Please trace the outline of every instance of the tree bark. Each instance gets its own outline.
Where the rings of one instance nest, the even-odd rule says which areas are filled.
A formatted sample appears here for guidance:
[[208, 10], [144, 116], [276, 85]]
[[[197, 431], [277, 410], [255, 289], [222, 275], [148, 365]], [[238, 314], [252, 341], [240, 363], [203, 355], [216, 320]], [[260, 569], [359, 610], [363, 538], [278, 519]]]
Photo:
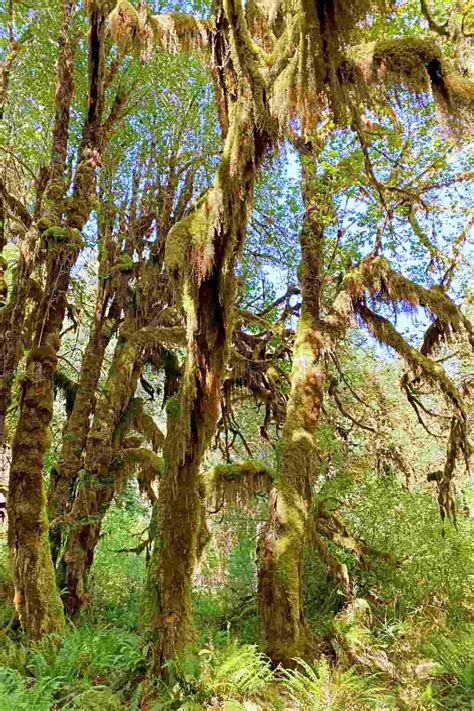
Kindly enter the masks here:
[[111, 467], [114, 457], [121, 445], [121, 441], [128, 431], [122, 431], [118, 437], [117, 429], [135, 390], [143, 365], [139, 345], [128, 340], [119, 339], [103, 394], [98, 404], [93, 423], [87, 442], [84, 468], [79, 473], [76, 496], [70, 515], [71, 525], [64, 554], [65, 575], [67, 590], [64, 600], [67, 611], [71, 614], [76, 614], [85, 601], [87, 575], [92, 564], [103, 518], [112, 500], [115, 490], [114, 476]]
[[316, 470], [315, 431], [320, 414], [326, 382], [324, 355], [329, 345], [327, 325], [320, 319], [320, 294], [322, 283], [324, 228], [319, 215], [327, 211], [328, 205], [317, 204], [314, 189], [313, 158], [303, 162], [303, 197], [305, 210], [300, 238], [302, 256], [300, 270], [302, 309], [298, 323], [294, 348], [290, 391], [285, 420], [277, 450], [277, 471], [274, 488], [270, 497], [268, 519], [260, 537], [258, 575], [258, 609], [265, 631], [267, 652], [275, 664], [290, 665], [295, 657], [302, 657], [313, 648], [313, 643], [305, 621], [302, 598], [303, 584], [303, 561], [308, 519]]
[[[255, 90], [247, 76], [243, 76], [235, 96], [232, 67], [223, 73], [224, 60], [216, 71], [222, 94], [226, 96], [225, 137], [224, 148], [213, 186], [201, 200], [194, 211], [174, 226], [167, 238], [165, 262], [169, 272], [177, 277], [187, 326], [188, 340], [183, 379], [179, 394], [168, 403], [168, 431], [165, 446], [165, 472], [159, 490], [159, 536], [154, 548], [148, 587], [154, 592], [155, 608], [152, 612], [152, 626], [155, 639], [155, 673], [162, 673], [165, 662], [173, 658], [192, 638], [192, 595], [193, 573], [199, 553], [204, 514], [199, 486], [199, 469], [216, 427], [219, 412], [221, 384], [228, 358], [233, 326], [233, 308], [235, 285], [234, 270], [236, 259], [244, 242], [256, 175], [272, 139], [262, 114], [269, 113], [264, 96], [259, 96], [261, 103], [255, 108]], [[231, 60], [240, 67], [247, 61], [239, 41], [239, 29], [235, 15], [229, 9], [216, 11], [215, 58], [227, 56], [229, 37], [235, 52]]]

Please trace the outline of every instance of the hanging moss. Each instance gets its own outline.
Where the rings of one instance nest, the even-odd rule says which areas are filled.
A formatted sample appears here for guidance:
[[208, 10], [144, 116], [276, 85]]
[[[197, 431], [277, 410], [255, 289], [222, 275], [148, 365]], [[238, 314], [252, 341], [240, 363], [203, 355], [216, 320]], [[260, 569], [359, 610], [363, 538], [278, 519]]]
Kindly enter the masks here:
[[77, 391], [77, 383], [71, 380], [66, 374], [59, 371], [54, 372], [54, 383], [55, 391], [60, 390], [64, 396], [66, 403], [66, 413], [69, 417], [73, 409]]
[[271, 469], [265, 465], [255, 460], [248, 459], [241, 462], [216, 465], [202, 476], [207, 497], [216, 509], [226, 505], [246, 504], [258, 493], [268, 494], [271, 489], [274, 475]]
[[[440, 51], [434, 40], [411, 37], [406, 38], [398, 38], [391, 40], [381, 40], [375, 44], [373, 55], [373, 71], [377, 77], [383, 76], [389, 83], [400, 82], [406, 83], [409, 89], [416, 92], [426, 90], [430, 82], [430, 71], [433, 76], [433, 81], [443, 82], [442, 69], [442, 59]], [[439, 77], [434, 77], [435, 72], [439, 73]]]
[[137, 12], [133, 5], [127, 0], [118, 0], [116, 6], [109, 15], [109, 21], [111, 33], [113, 38], [119, 45], [124, 46], [129, 42], [134, 40], [138, 33], [139, 17]]
[[444, 116], [465, 119], [466, 128], [470, 129], [474, 108], [474, 83], [453, 71], [443, 57], [440, 48], [431, 38], [407, 37], [403, 38], [386, 39], [354, 47], [347, 51], [345, 58], [341, 60], [340, 71], [346, 84], [356, 90], [361, 100], [366, 101], [370, 93], [370, 86], [374, 84], [383, 89], [403, 85], [416, 94], [421, 94], [431, 89], [434, 99]]
[[209, 39], [209, 32], [211, 28], [211, 23], [186, 13], [176, 12], [171, 13], [165, 13], [151, 17], [151, 24], [155, 35], [162, 48], [169, 52], [175, 53], [181, 50], [189, 51], [192, 50], [201, 50], [207, 47]]
[[[167, 236], [165, 254], [165, 266], [170, 273], [174, 274], [176, 278], [182, 278], [186, 270], [196, 264], [198, 276], [200, 279], [212, 260], [212, 246], [209, 217], [210, 211], [208, 201], [212, 193], [203, 197], [189, 216], [183, 218], [173, 227]], [[197, 259], [203, 259], [206, 264], [199, 267]], [[200, 253], [203, 257], [197, 257]]]
[[442, 517], [449, 516], [454, 517], [454, 499], [452, 487], [452, 479], [454, 475], [456, 459], [463, 457], [467, 467], [470, 448], [467, 429], [467, 413], [465, 404], [462, 396], [455, 384], [441, 365], [422, 354], [410, 345], [396, 330], [388, 320], [372, 312], [365, 303], [355, 301], [354, 305], [357, 312], [363, 319], [370, 330], [379, 341], [388, 345], [398, 352], [412, 368], [414, 372], [422, 374], [425, 380], [443, 393], [453, 410], [453, 416], [447, 450], [447, 456], [442, 480], [439, 486], [439, 503]]
[[363, 298], [365, 290], [378, 299], [389, 301], [396, 307], [397, 303], [403, 303], [411, 309], [421, 305], [437, 316], [440, 322], [450, 327], [455, 331], [464, 331], [474, 348], [474, 330], [469, 320], [465, 318], [458, 306], [451, 300], [442, 287], [435, 285], [428, 289], [408, 279], [402, 274], [391, 269], [389, 261], [385, 258], [380, 256], [375, 257], [369, 256], [361, 261], [359, 265], [349, 271], [344, 278], [342, 289], [346, 291], [355, 299]]
[[120, 491], [133, 474], [136, 474], [141, 490], [148, 491], [153, 483], [163, 475], [164, 469], [164, 460], [151, 450], [144, 447], [130, 447], [122, 450], [111, 465], [113, 476], [114, 487], [116, 492]]

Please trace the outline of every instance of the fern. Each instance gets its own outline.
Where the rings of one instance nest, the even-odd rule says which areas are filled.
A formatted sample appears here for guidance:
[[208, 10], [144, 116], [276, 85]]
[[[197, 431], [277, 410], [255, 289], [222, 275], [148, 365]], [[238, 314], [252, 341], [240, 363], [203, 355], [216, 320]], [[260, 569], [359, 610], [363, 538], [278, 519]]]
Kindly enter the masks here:
[[474, 670], [473, 666], [474, 650], [474, 633], [467, 635], [461, 636], [455, 641], [443, 635], [434, 635], [427, 645], [427, 649], [432, 659], [440, 665], [444, 673], [453, 678], [467, 689], [474, 689]]
[[375, 677], [359, 676], [351, 669], [342, 672], [330, 670], [327, 660], [323, 656], [315, 669], [302, 659], [294, 659], [298, 666], [294, 669], [279, 669], [279, 676], [281, 685], [297, 708], [312, 711], [319, 711], [323, 709], [331, 709], [335, 711], [344, 711], [348, 709], [367, 709], [382, 701], [380, 694], [381, 689], [374, 685]]

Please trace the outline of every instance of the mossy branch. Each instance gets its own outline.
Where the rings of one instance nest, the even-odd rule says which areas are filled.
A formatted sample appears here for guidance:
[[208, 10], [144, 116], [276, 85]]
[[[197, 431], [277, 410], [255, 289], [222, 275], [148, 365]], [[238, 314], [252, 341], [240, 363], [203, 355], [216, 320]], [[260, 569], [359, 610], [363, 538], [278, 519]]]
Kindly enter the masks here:
[[4, 181], [0, 177], [0, 195], [9, 209], [11, 210], [15, 217], [19, 219], [26, 229], [29, 229], [33, 221], [32, 217], [21, 201], [8, 191], [7, 187]]
[[165, 437], [164, 435], [151, 416], [144, 411], [144, 404], [142, 398], [137, 397], [131, 399], [127, 408], [116, 428], [113, 439], [117, 442], [123, 442], [126, 435], [133, 430], [140, 433], [152, 447], [154, 452], [163, 448]]
[[472, 117], [474, 102], [474, 83], [451, 69], [444, 60], [439, 47], [431, 38], [403, 37], [404, 38], [386, 39], [354, 47], [346, 53], [346, 57], [341, 64], [339, 69], [347, 84], [354, 86], [363, 99], [367, 96], [367, 88], [374, 84], [386, 86], [406, 85], [409, 90], [415, 93], [427, 92], [430, 88], [435, 100], [442, 112], [455, 116], [467, 114], [466, 119]]
[[462, 456], [467, 466], [471, 448], [468, 440], [467, 423], [467, 411], [461, 394], [454, 383], [440, 364], [425, 356], [408, 343], [387, 319], [374, 313], [362, 299], [353, 301], [355, 310], [366, 324], [378, 341], [391, 347], [399, 353], [413, 369], [415, 373], [422, 374], [427, 381], [442, 392], [452, 407], [453, 414], [450, 434], [447, 449], [447, 457], [442, 479], [439, 485], [439, 496], [440, 510], [442, 518], [446, 516], [454, 518], [454, 498], [452, 488], [452, 481], [455, 471], [456, 461]]
[[[168, 346], [185, 346], [186, 343], [185, 332], [183, 328], [179, 326], [174, 327], [154, 326], [145, 326], [130, 335], [130, 339], [133, 344], [139, 346], [144, 349], [148, 349], [161, 344]], [[124, 328], [121, 335], [126, 336]]]
[[154, 501], [156, 497], [152, 487], [153, 482], [162, 476], [164, 469], [164, 460], [151, 450], [144, 447], [132, 447], [123, 450], [113, 463], [112, 469], [114, 477], [114, 487], [116, 492], [123, 488], [124, 483], [129, 479], [132, 474], [136, 473], [140, 491], [145, 492], [151, 501]]
[[248, 459], [238, 463], [220, 464], [215, 466], [206, 472], [202, 476], [207, 498], [212, 504], [216, 510], [220, 510], [224, 505], [232, 505], [248, 503], [256, 494], [269, 494], [273, 484], [274, 473], [269, 467], [262, 463], [252, 459]]
[[465, 317], [461, 310], [449, 297], [445, 292], [442, 286], [434, 286], [428, 289], [410, 280], [399, 272], [392, 270], [387, 258], [369, 256], [345, 276], [343, 286], [353, 297], [358, 298], [362, 296], [365, 288], [373, 296], [396, 303], [403, 302], [410, 308], [422, 306], [437, 316], [441, 324], [450, 326], [456, 331], [465, 330], [470, 343], [474, 349], [474, 329], [469, 319]]
[[208, 48], [211, 29], [211, 22], [186, 13], [176, 12], [170, 12], [157, 15], [152, 15], [147, 8], [136, 9], [128, 0], [118, 0], [115, 7], [109, 15], [109, 21], [112, 38], [121, 48], [136, 50], [145, 60], [150, 55], [156, 43], [168, 52], [175, 53], [182, 51], [201, 50]]

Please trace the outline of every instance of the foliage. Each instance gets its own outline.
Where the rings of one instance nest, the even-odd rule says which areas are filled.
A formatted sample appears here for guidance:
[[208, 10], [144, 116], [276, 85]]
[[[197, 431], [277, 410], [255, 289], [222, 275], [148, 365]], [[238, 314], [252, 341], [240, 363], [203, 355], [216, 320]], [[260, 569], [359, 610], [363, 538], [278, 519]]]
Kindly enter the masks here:
[[346, 671], [331, 671], [326, 659], [322, 658], [314, 668], [302, 659], [296, 659], [297, 667], [291, 670], [283, 669], [280, 673], [282, 685], [297, 708], [306, 708], [312, 711], [319, 711], [326, 708], [341, 711], [345, 709], [360, 709], [375, 708], [377, 704], [381, 705], [385, 700], [382, 689], [376, 685], [378, 680], [374, 677], [362, 677], [354, 670], [350, 669]]
[[124, 630], [100, 627], [95, 629], [84, 625], [79, 628], [70, 627], [61, 640], [56, 636], [46, 636], [36, 645], [29, 648], [19, 644], [14, 645], [8, 644], [2, 648], [1, 687], [1, 701], [5, 708], [28, 708], [49, 709], [53, 703], [66, 709], [127, 708], [124, 699], [129, 697], [145, 669], [144, 659], [138, 637]]
[[[225, 700], [226, 708], [232, 708], [232, 702], [236, 702], [235, 709], [245, 708], [245, 701], [258, 701], [262, 697], [268, 696], [266, 703], [268, 704], [272, 696], [272, 684], [273, 674], [269, 660], [253, 645], [240, 645], [228, 639], [221, 645], [211, 648], [204, 648], [198, 651], [189, 650], [183, 655], [168, 663], [168, 669], [170, 676], [170, 690], [163, 696], [163, 700], [168, 699], [170, 709], [173, 701], [179, 701], [183, 708], [188, 708], [185, 703], [202, 704], [198, 708], [205, 708], [204, 704], [210, 702], [217, 704]], [[240, 701], [244, 706], [239, 705]]]

